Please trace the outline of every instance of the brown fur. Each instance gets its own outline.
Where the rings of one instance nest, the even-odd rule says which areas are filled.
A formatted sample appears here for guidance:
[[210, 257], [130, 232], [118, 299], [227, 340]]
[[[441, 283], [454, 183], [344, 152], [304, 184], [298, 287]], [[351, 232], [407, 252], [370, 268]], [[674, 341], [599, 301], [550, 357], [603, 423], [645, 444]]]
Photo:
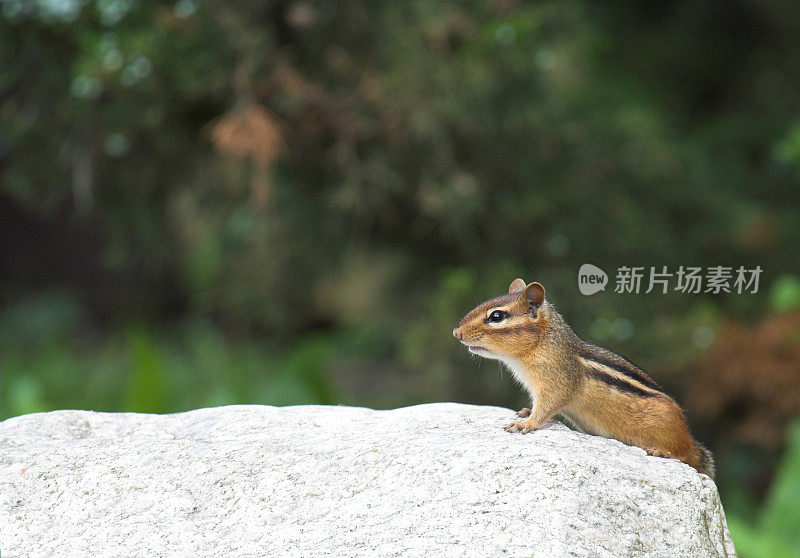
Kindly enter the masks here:
[[[691, 436], [685, 416], [679, 405], [661, 390], [658, 384], [632, 363], [604, 348], [585, 342], [576, 335], [551, 303], [545, 300], [544, 288], [538, 283], [525, 284], [520, 278], [510, 285], [509, 293], [484, 302], [467, 314], [453, 331], [454, 336], [480, 356], [502, 361], [512, 372], [515, 378], [530, 393], [533, 403], [530, 410], [524, 409], [517, 415], [525, 420], [513, 422], [506, 426], [506, 431], [526, 433], [539, 428], [557, 413], [564, 416], [579, 429], [589, 434], [614, 438], [627, 444], [643, 448], [651, 455], [676, 458], [713, 478], [714, 468], [712, 455]], [[497, 323], [491, 322], [488, 317], [496, 310], [507, 313], [508, 317]]]

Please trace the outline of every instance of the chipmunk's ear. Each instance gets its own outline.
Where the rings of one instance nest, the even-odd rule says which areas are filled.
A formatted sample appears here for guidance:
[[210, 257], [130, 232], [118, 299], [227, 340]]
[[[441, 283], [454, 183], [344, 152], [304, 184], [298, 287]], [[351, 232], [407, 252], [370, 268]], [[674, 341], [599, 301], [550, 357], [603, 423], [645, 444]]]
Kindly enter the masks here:
[[528, 304], [529, 313], [533, 319], [538, 319], [538, 312], [539, 308], [545, 299], [545, 289], [540, 283], [536, 282], [527, 285], [525, 288], [524, 294]]
[[508, 291], [510, 293], [523, 290], [527, 286], [524, 280], [520, 278], [516, 278], [510, 285]]

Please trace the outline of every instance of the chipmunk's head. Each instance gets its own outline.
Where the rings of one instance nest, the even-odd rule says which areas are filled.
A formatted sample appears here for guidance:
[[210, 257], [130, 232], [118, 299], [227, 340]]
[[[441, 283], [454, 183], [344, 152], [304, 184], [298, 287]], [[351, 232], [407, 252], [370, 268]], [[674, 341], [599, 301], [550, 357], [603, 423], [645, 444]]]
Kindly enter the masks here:
[[468, 347], [469, 351], [482, 357], [506, 361], [516, 361], [536, 346], [541, 338], [547, 322], [547, 307], [544, 287], [536, 282], [527, 284], [521, 279], [516, 279], [511, 283], [507, 294], [483, 302], [467, 314], [453, 331], [454, 337]]

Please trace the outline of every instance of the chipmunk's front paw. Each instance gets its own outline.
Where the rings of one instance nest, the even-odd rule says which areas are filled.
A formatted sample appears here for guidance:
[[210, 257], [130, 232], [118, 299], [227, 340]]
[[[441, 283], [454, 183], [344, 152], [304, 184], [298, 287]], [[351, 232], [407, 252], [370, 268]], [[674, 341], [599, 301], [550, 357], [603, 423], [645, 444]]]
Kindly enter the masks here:
[[671, 453], [667, 451], [666, 452], [655, 448], [644, 448], [648, 455], [653, 456], [666, 458], [670, 458], [672, 457]]
[[504, 427], [507, 432], [514, 433], [519, 432], [525, 434], [538, 429], [539, 425], [532, 421], [531, 419], [519, 422], [512, 422]]
[[522, 409], [516, 413], [516, 416], [520, 418], [527, 418], [529, 417], [531, 413], [531, 409], [527, 408]]

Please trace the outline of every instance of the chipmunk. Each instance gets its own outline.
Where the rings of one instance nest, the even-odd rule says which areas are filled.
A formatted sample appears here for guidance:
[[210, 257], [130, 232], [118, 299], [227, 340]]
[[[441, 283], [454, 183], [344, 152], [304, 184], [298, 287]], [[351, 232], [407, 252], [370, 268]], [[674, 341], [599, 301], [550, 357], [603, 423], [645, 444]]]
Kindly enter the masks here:
[[465, 316], [453, 331], [453, 336], [467, 346], [470, 352], [482, 357], [501, 361], [532, 397], [531, 409], [523, 409], [516, 415], [525, 420], [512, 422], [505, 427], [505, 431], [527, 433], [537, 429], [558, 412], [584, 433], [608, 437], [645, 449], [649, 455], [675, 458], [714, 478], [714, 462], [710, 452], [692, 438], [682, 408], [659, 387], [657, 383], [636, 366], [617, 354], [579, 338], [552, 304], [546, 300], [544, 287], [536, 282], [527, 284], [520, 278], [511, 283], [507, 294], [483, 302]]

